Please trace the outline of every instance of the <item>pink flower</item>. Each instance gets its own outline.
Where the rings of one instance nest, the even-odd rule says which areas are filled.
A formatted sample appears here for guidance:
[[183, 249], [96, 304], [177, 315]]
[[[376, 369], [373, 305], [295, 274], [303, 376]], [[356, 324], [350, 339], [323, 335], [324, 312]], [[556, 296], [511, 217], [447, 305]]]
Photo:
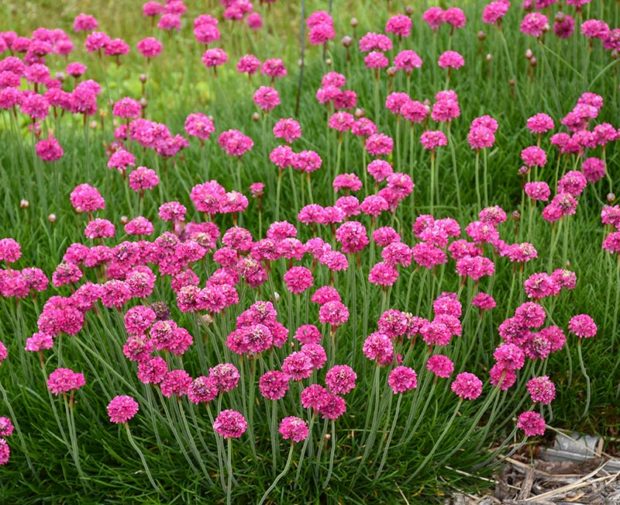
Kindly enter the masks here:
[[527, 167], [544, 167], [547, 162], [547, 158], [546, 154], [544, 150], [536, 146], [529, 146], [521, 151], [521, 158]]
[[301, 137], [302, 132], [300, 124], [295, 120], [291, 118], [287, 118], [278, 120], [273, 129], [273, 133], [276, 138], [281, 138], [286, 142], [290, 144], [297, 139]]
[[435, 131], [426, 131], [421, 135], [420, 140], [421, 144], [425, 149], [433, 151], [439, 147], [447, 146], [448, 141], [446, 135], [442, 131], [439, 130]]
[[191, 136], [198, 138], [203, 141], [208, 140], [215, 130], [215, 126], [212, 118], [201, 113], [192, 113], [187, 116], [184, 126], [186, 133]]
[[285, 274], [283, 278], [288, 289], [294, 294], [299, 294], [307, 290], [313, 285], [314, 279], [310, 270], [304, 267], [291, 267]]
[[111, 423], [122, 424], [126, 423], [135, 416], [139, 409], [139, 405], [137, 401], [130, 396], [125, 395], [121, 395], [113, 398], [109, 403], [107, 407], [107, 411]]
[[540, 403], [544, 405], [548, 405], [555, 399], [556, 389], [554, 383], [550, 380], [548, 376], [541, 376], [530, 379], [527, 384], [527, 389], [533, 402]]
[[74, 31], [78, 32], [83, 31], [89, 32], [97, 29], [98, 25], [96, 18], [88, 14], [80, 13], [74, 18], [73, 27]]
[[294, 443], [298, 443], [303, 441], [309, 436], [309, 429], [306, 422], [301, 418], [293, 416], [290, 416], [283, 418], [279, 425], [279, 432], [284, 440], [290, 440]]
[[267, 112], [272, 110], [281, 103], [279, 94], [274, 88], [266, 86], [261, 86], [254, 94], [253, 99], [257, 106], [258, 106], [263, 110]]
[[236, 388], [240, 379], [240, 374], [237, 368], [233, 364], [227, 363], [223, 363], [217, 365], [209, 370], [209, 377], [213, 378], [217, 387], [220, 392], [229, 392]]
[[48, 137], [50, 138], [41, 140], [36, 144], [35, 149], [37, 156], [46, 162], [53, 162], [59, 160], [64, 155], [64, 151], [62, 147], [58, 141], [53, 137]]
[[8, 444], [5, 439], [1, 438], [0, 439], [0, 466], [6, 465], [9, 461], [10, 457], [10, 448]]
[[444, 23], [444, 10], [440, 7], [431, 7], [424, 12], [422, 17], [423, 21], [427, 23], [432, 30], [435, 31]]
[[438, 63], [439, 67], [443, 69], [449, 68], [450, 69], [458, 69], [464, 66], [465, 62], [464, 58], [458, 52], [454, 51], [445, 51], [439, 56]]
[[203, 54], [201, 60], [204, 65], [208, 68], [215, 68], [224, 64], [228, 61], [228, 57], [226, 53], [223, 49], [219, 48], [212, 48], [206, 50]]
[[589, 157], [583, 161], [581, 169], [588, 182], [592, 183], [596, 182], [604, 177], [606, 173], [606, 165], [604, 161], [598, 158], [594, 157]]
[[477, 150], [488, 148], [490, 148], [494, 145], [495, 141], [495, 135], [490, 129], [483, 126], [478, 126], [470, 129], [467, 139], [469, 144], [472, 149]]
[[389, 61], [387, 57], [381, 52], [377, 51], [372, 51], [365, 56], [364, 61], [365, 66], [370, 69], [380, 69], [385, 68], [389, 66]]
[[439, 354], [435, 354], [428, 359], [426, 364], [426, 368], [432, 373], [438, 377], [443, 378], [449, 378], [454, 370], [454, 364], [451, 359], [446, 356]]
[[241, 57], [238, 62], [236, 68], [239, 73], [245, 73], [251, 75], [257, 72], [261, 65], [260, 59], [253, 55], [249, 54]]
[[524, 190], [527, 196], [533, 200], [540, 201], [548, 201], [551, 191], [547, 183], [542, 181], [540, 182], [530, 182], [525, 184]]
[[276, 401], [283, 398], [286, 394], [289, 388], [289, 384], [290, 376], [284, 372], [278, 371], [268, 371], [259, 378], [259, 388], [261, 395], [265, 398]]
[[356, 386], [357, 375], [352, 368], [347, 365], [336, 365], [327, 372], [325, 379], [326, 385], [331, 393], [339, 395], [347, 394], [353, 390]]
[[417, 387], [417, 376], [415, 371], [409, 367], [403, 366], [396, 366], [390, 373], [388, 379], [388, 383], [394, 394], [404, 393]]
[[0, 437], [4, 438], [9, 437], [13, 434], [14, 428], [12, 421], [7, 417], [0, 417]]
[[137, 49], [145, 58], [149, 59], [153, 58], [157, 56], [162, 52], [163, 46], [160, 41], [153, 37], [148, 37], [141, 40], [137, 43]]
[[49, 391], [56, 396], [70, 392], [79, 389], [85, 385], [84, 375], [73, 371], [67, 368], [58, 368], [49, 375], [47, 382], [47, 386]]
[[518, 417], [517, 427], [523, 431], [527, 437], [539, 435], [544, 435], [546, 427], [545, 419], [538, 413], [533, 411], [527, 411], [520, 414]]
[[581, 314], [579, 315], [573, 316], [570, 320], [568, 325], [570, 332], [574, 334], [580, 338], [591, 338], [595, 336], [597, 332], [597, 327], [593, 319], [589, 315], [585, 314]]
[[453, 28], [463, 28], [466, 23], [466, 17], [464, 13], [460, 8], [456, 7], [452, 7], [447, 9], [443, 13], [443, 21], [448, 24]]
[[493, 356], [496, 361], [503, 369], [514, 370], [520, 370], [524, 365], [525, 361], [525, 357], [524, 353], [520, 347], [511, 343], [504, 343], [495, 349]]
[[520, 27], [520, 31], [525, 34], [530, 36], [537, 37], [541, 37], [545, 32], [549, 30], [549, 24], [548, 20], [546, 16], [540, 13], [536, 12], [532, 12], [525, 15], [521, 23]]
[[208, 403], [214, 400], [217, 396], [219, 392], [216, 382], [212, 377], [200, 376], [194, 379], [188, 389], [187, 395], [189, 400], [193, 403], [196, 404]]
[[13, 263], [17, 261], [22, 256], [21, 248], [20, 244], [12, 238], [4, 238], [0, 240], [0, 261], [3, 261], [7, 263]]
[[396, 55], [394, 59], [394, 65], [397, 69], [405, 71], [407, 73], [411, 73], [414, 69], [421, 68], [423, 61], [420, 57], [415, 51], [411, 50], [403, 50]]
[[373, 266], [369, 274], [368, 279], [370, 283], [385, 287], [390, 286], [394, 284], [398, 278], [398, 270], [393, 266], [385, 262], [380, 262]]
[[319, 321], [324, 324], [328, 324], [334, 327], [340, 326], [346, 323], [349, 318], [349, 312], [346, 306], [339, 301], [329, 301], [322, 305], [319, 310]]
[[359, 44], [359, 48], [361, 52], [382, 52], [391, 51], [393, 44], [389, 37], [383, 34], [368, 32], [360, 38]]
[[472, 305], [483, 311], [490, 310], [496, 307], [496, 303], [493, 297], [486, 293], [480, 292], [473, 297], [472, 301]]
[[99, 192], [96, 188], [87, 184], [81, 184], [74, 188], [70, 195], [70, 200], [72, 205], [77, 212], [84, 212], [91, 213], [105, 208], [105, 201]]
[[250, 151], [254, 145], [253, 140], [239, 131], [230, 129], [221, 133], [218, 139], [218, 142], [221, 148], [230, 156], [239, 157], [243, 156], [246, 152]]
[[510, 0], [495, 0], [486, 5], [483, 10], [482, 17], [483, 22], [487, 24], [496, 24], [500, 23], [510, 7]]
[[463, 399], [470, 400], [476, 400], [481, 394], [483, 385], [481, 380], [474, 374], [467, 372], [463, 372], [458, 374], [456, 378], [451, 385], [451, 390], [458, 396]]
[[400, 37], [407, 37], [410, 35], [412, 27], [412, 22], [410, 18], [405, 15], [400, 14], [390, 17], [386, 23], [385, 28], [385, 33], [392, 33]]
[[272, 80], [285, 77], [287, 74], [287, 70], [282, 60], [277, 58], [273, 58], [265, 60], [262, 64], [261, 71], [262, 74], [272, 78]]
[[245, 432], [248, 426], [247, 421], [241, 413], [234, 410], [228, 409], [220, 412], [213, 423], [213, 428], [216, 433], [222, 437], [227, 439], [234, 438], [240, 438]]

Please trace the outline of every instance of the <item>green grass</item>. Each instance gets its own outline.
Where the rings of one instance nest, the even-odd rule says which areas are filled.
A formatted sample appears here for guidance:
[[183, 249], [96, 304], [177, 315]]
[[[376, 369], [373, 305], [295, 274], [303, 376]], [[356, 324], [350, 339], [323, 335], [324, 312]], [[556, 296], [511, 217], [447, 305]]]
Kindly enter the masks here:
[[[584, 418], [585, 380], [579, 369], [574, 335], [567, 349], [521, 372], [519, 386], [502, 395], [493, 419], [486, 413], [471, 434], [470, 427], [490, 389], [481, 400], [464, 405], [430, 463], [409, 480], [443, 432], [456, 403], [447, 383], [439, 383], [430, 402], [412, 441], [401, 445], [402, 425], [398, 424], [384, 471], [375, 479], [380, 452], [374, 448], [362, 466], [365, 417], [370, 410], [374, 365], [363, 357], [360, 347], [386, 306], [428, 317], [436, 294], [461, 289], [451, 261], [434, 276], [411, 268], [403, 270], [386, 303], [379, 288], [365, 281], [379, 250], [366, 252], [359, 267], [337, 275], [335, 284], [352, 313], [348, 324], [337, 330], [337, 363], [349, 363], [358, 373], [358, 388], [347, 397], [347, 414], [336, 423], [338, 445], [330, 484], [323, 490], [331, 444], [325, 443], [322, 460], [307, 455], [297, 485], [293, 485], [300, 449], [296, 449], [292, 470], [270, 497], [274, 503], [369, 503], [438, 501], [456, 487], [474, 491], [488, 487], [493, 468], [487, 449], [511, 433], [515, 415], [527, 404], [523, 383], [544, 368], [558, 387], [558, 399], [544, 412], [548, 425], [610, 436], [618, 426], [619, 346], [616, 260], [600, 251], [604, 232], [599, 216], [605, 195], [618, 186], [618, 148], [609, 144], [605, 155], [613, 186], [605, 179], [586, 189], [559, 247], [551, 251], [552, 229], [537, 213], [530, 228], [525, 216], [519, 224], [505, 223], [500, 230], [506, 242], [530, 241], [540, 254], [519, 273], [504, 259], [496, 258], [496, 275], [478, 287], [494, 294], [499, 307], [481, 320], [471, 311], [463, 320], [463, 339], [449, 351], [468, 354], [457, 363], [457, 371], [472, 370], [486, 378], [499, 337], [496, 328], [526, 298], [520, 284], [529, 274], [566, 265], [577, 274], [578, 288], [544, 304], [555, 324], [565, 328], [572, 314], [589, 313], [599, 325], [599, 335], [582, 346], [592, 388], [590, 410]], [[263, 227], [276, 217], [276, 169], [266, 157], [276, 143], [270, 131], [277, 118], [294, 116], [298, 77], [300, 3], [280, 1], [264, 12], [267, 27], [256, 34], [222, 22], [223, 46], [231, 58], [215, 79], [200, 63], [201, 49], [192, 37], [191, 21], [198, 13], [220, 11], [213, 1], [201, 9], [191, 4], [180, 34], [160, 35], [141, 14], [141, 1], [82, 2], [10, 1], [0, 6], [0, 26], [25, 35], [38, 26], [70, 28], [73, 17], [81, 11], [96, 15], [104, 32], [125, 38], [134, 49], [136, 41], [155, 32], [166, 48], [148, 69], [133, 50], [120, 67], [84, 53], [79, 36], [73, 37], [77, 50], [70, 60], [82, 60], [104, 88], [94, 126], [84, 128], [80, 118], [47, 119], [42, 129], [55, 132], [66, 153], [58, 163], [46, 165], [35, 158], [26, 119], [20, 116], [17, 133], [7, 112], [0, 113], [0, 237], [11, 236], [21, 243], [24, 255], [16, 267], [38, 266], [51, 275], [69, 244], [82, 241], [86, 218], [73, 212], [68, 193], [83, 181], [96, 186], [107, 200], [106, 210], [97, 214], [119, 224], [120, 216], [137, 216], [138, 201], [119, 174], [106, 169], [105, 145], [112, 141], [111, 102], [125, 96], [140, 97], [139, 74], [147, 72], [147, 118], [167, 123], [173, 133], [182, 133], [186, 114], [197, 111], [213, 115], [218, 133], [235, 127], [254, 138], [254, 150], [242, 159], [241, 175], [244, 192], [252, 181], [266, 182]], [[216, 444], [206, 408], [160, 398], [158, 391], [144, 386], [135, 378], [135, 366], [121, 355], [125, 334], [121, 313], [104, 309], [87, 315], [85, 327], [76, 337], [61, 336], [44, 358], [47, 373], [62, 365], [84, 372], [88, 385], [78, 393], [75, 417], [81, 466], [86, 478], [81, 481], [60, 434], [37, 357], [23, 351], [25, 339], [33, 333], [44, 300], [53, 294], [68, 296], [72, 289], [66, 287], [23, 301], [0, 299], [0, 336], [9, 349], [9, 359], [0, 366], [0, 413], [16, 421], [11, 463], [0, 469], [0, 503], [151, 503], [222, 502]], [[584, 90], [601, 94], [606, 102], [597, 122], [617, 122], [620, 65], [596, 43], [592, 52], [579, 34], [563, 41], [549, 34], [542, 45], [518, 32], [521, 12], [515, 4], [504, 21], [505, 51], [499, 31], [480, 22], [481, 1], [461, 2], [469, 23], [450, 38], [444, 28], [436, 38], [419, 18], [427, 3], [414, 1], [414, 33], [403, 47], [415, 49], [425, 61], [422, 70], [414, 73], [409, 90], [403, 75], [380, 81], [380, 104], [389, 91], [408, 91], [413, 99], [430, 99], [445, 86], [445, 74], [435, 64], [438, 55], [450, 46], [464, 55], [466, 66], [453, 74], [449, 84], [459, 95], [462, 115], [450, 129], [455, 158], [448, 147], [439, 154], [439, 217], [455, 217], [463, 226], [476, 217], [475, 156], [465, 141], [470, 122], [476, 116], [489, 113], [500, 122], [495, 147], [489, 151], [489, 203], [501, 205], [508, 214], [521, 208], [520, 150], [537, 140], [525, 129], [525, 119], [538, 112], [548, 112], [558, 124]], [[376, 225], [394, 225], [412, 245], [411, 221], [428, 210], [429, 157], [416, 141], [423, 129], [416, 127], [412, 157], [404, 128], [397, 133], [395, 118], [383, 109], [375, 110], [375, 80], [354, 46], [348, 55], [338, 41], [345, 33], [358, 38], [367, 31], [381, 31], [388, 16], [403, 8], [400, 2], [334, 1], [337, 40], [328, 49], [329, 64], [323, 60], [321, 48], [307, 46], [299, 118], [304, 132], [294, 150], [314, 149], [323, 157], [323, 168], [312, 175], [314, 202], [329, 206], [336, 200], [330, 184], [336, 172], [356, 172], [363, 180], [364, 159], [358, 138], [345, 138], [337, 168], [337, 135], [326, 128], [327, 110], [313, 98], [323, 73], [332, 68], [347, 75], [347, 87], [358, 92], [358, 106], [403, 148], [394, 170], [410, 174], [416, 183], [415, 193], [400, 206], [394, 218], [384, 214]], [[212, 140], [203, 147], [194, 142], [176, 158], [163, 163], [152, 153], [133, 148], [140, 164], [157, 169], [163, 183], [144, 200], [143, 215], [152, 218], [159, 234], [168, 227], [156, 219], [159, 204], [177, 199], [188, 207], [188, 219], [201, 220], [188, 197], [193, 185], [216, 177], [228, 190], [235, 189], [234, 165]], [[277, 440], [276, 465], [272, 464], [269, 410], [260, 397], [254, 410], [255, 457], [248, 434], [234, 444], [234, 503], [256, 502], [284, 466], [288, 445]], [[237, 315], [255, 301], [273, 297], [269, 283], [256, 290], [240, 287], [241, 303], [207, 327], [192, 315], [173, 310], [173, 318], [192, 333], [197, 343], [182, 359], [170, 358], [174, 367], [183, 366], [195, 377], [214, 365]], [[252, 92], [266, 80], [237, 75], [233, 63], [247, 51], [261, 58], [283, 57], [290, 75], [276, 83], [283, 105], [255, 122]], [[123, 429], [109, 424], [104, 407], [117, 394], [133, 394], [142, 410], [131, 423], [132, 432], [163, 492], [153, 492]], [[300, 323], [317, 323], [317, 308], [303, 295], [299, 300], [288, 297], [281, 279], [288, 266], [281, 260], [272, 266], [280, 321], [293, 331]], [[300, 174], [284, 177], [279, 216], [294, 223], [301, 203], [309, 203]], [[618, 26], [620, 8], [616, 2], [592, 2], [585, 15]], [[297, 401], [300, 388], [296, 383], [278, 407], [278, 416], [303, 415]], [[532, 177], [553, 183], [558, 153], [548, 148], [549, 163]], [[240, 222], [258, 237], [258, 211], [253, 201]], [[175, 307], [168, 281], [160, 282], [149, 302], [163, 300]], [[404, 363], [420, 372], [425, 359], [419, 343]], [[241, 390], [225, 397], [222, 406], [244, 410]], [[209, 258], [194, 267], [203, 283], [216, 266]], [[392, 417], [384, 411], [378, 441], [385, 439]], [[525, 49], [534, 51], [539, 65], [529, 74]], [[327, 2], [306, 1], [306, 13], [327, 8]], [[401, 412], [408, 413], [420, 393], [405, 397]], [[67, 64], [58, 56], [47, 61], [54, 73]], [[316, 271], [316, 287], [330, 282], [327, 271]], [[62, 399], [53, 399], [62, 425], [66, 429]], [[314, 424], [315, 454], [325, 424]], [[471, 284], [461, 290], [464, 308], [475, 289]], [[310, 239], [314, 231], [299, 224], [300, 240]], [[216, 218], [223, 231], [233, 223], [230, 215]], [[387, 371], [382, 370], [382, 398], [388, 398]], [[571, 159], [559, 161], [561, 171], [573, 169]], [[272, 354], [276, 364], [287, 354], [284, 348]], [[349, 26], [351, 15], [360, 21], [355, 31]], [[19, 207], [21, 198], [30, 201], [27, 210]], [[327, 241], [332, 236], [326, 228], [319, 233]], [[368, 185], [359, 196], [374, 192]], [[457, 196], [455, 167], [461, 192]]]

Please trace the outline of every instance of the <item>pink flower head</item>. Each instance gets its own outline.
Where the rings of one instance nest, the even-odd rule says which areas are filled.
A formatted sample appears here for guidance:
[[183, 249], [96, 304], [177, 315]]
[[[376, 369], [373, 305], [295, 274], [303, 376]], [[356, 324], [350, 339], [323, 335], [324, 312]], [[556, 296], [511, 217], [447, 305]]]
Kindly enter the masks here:
[[335, 328], [346, 323], [349, 318], [349, 312], [346, 306], [339, 301], [328, 301], [319, 308], [319, 321], [324, 324], [328, 324]]
[[314, 368], [311, 358], [305, 352], [293, 352], [284, 359], [282, 366], [282, 371], [290, 376], [291, 380], [298, 381], [308, 378], [312, 375]]
[[301, 137], [302, 132], [300, 124], [295, 120], [291, 118], [287, 118], [278, 120], [273, 129], [273, 133], [276, 138], [281, 138], [286, 142], [290, 144], [296, 140]]
[[88, 32], [92, 31], [98, 28], [98, 22], [95, 17], [84, 13], [80, 13], [74, 18], [73, 27], [74, 31], [79, 32], [83, 31]]
[[274, 58], [265, 60], [262, 64], [261, 71], [262, 74], [271, 77], [273, 81], [273, 79], [285, 77], [287, 74], [287, 70], [282, 60], [280, 59]]
[[230, 156], [239, 157], [243, 156], [246, 152], [250, 151], [254, 145], [253, 140], [238, 130], [231, 129], [221, 133], [218, 139], [218, 142], [221, 148]]
[[4, 238], [0, 240], [0, 261], [3, 261], [7, 263], [13, 263], [17, 261], [22, 256], [21, 248], [20, 244], [12, 238]]
[[423, 61], [419, 55], [415, 51], [411, 50], [402, 50], [395, 56], [394, 61], [394, 65], [398, 70], [402, 70], [407, 73], [411, 73], [415, 69], [421, 68]]
[[454, 364], [451, 359], [446, 356], [439, 354], [435, 354], [428, 359], [426, 364], [426, 368], [432, 373], [438, 377], [443, 378], [449, 378], [454, 370]]
[[443, 13], [443, 21], [448, 24], [453, 28], [463, 28], [466, 23], [466, 17], [464, 13], [460, 8], [456, 7], [452, 7], [447, 9]]
[[451, 390], [458, 396], [463, 399], [470, 400], [476, 400], [481, 394], [483, 385], [481, 380], [474, 374], [467, 372], [462, 372], [457, 375], [451, 386]]
[[606, 173], [606, 164], [602, 159], [594, 157], [589, 157], [583, 161], [581, 169], [587, 181], [588, 182], [592, 183], [596, 182], [604, 177]]
[[49, 138], [41, 140], [36, 144], [35, 149], [37, 156], [41, 159], [46, 162], [53, 162], [59, 160], [64, 155], [64, 151], [61, 145], [54, 137], [50, 136]]
[[539, 182], [530, 182], [525, 184], [524, 189], [527, 196], [533, 200], [540, 201], [546, 201], [549, 199], [551, 191], [547, 183], [541, 181]]
[[525, 357], [524, 353], [520, 347], [511, 343], [504, 343], [495, 349], [493, 356], [496, 361], [503, 369], [514, 370], [520, 370], [524, 365], [525, 361]]
[[364, 62], [365, 66], [369, 69], [380, 69], [385, 68], [389, 66], [389, 61], [387, 57], [381, 52], [377, 51], [373, 51], [364, 56]]
[[310, 270], [304, 267], [291, 267], [284, 275], [284, 281], [288, 289], [294, 294], [299, 294], [307, 290], [313, 285], [314, 279]]
[[435, 32], [444, 22], [444, 10], [440, 7], [434, 7], [429, 8], [424, 12], [422, 17], [423, 21], [427, 23], [430, 28]]
[[404, 393], [417, 387], [417, 374], [412, 368], [404, 366], [396, 366], [390, 373], [388, 379], [388, 383], [394, 394]]
[[153, 58], [157, 56], [162, 52], [163, 46], [160, 41], [153, 37], [148, 37], [141, 40], [137, 43], [137, 49], [145, 58], [149, 59]]
[[476, 127], [472, 127], [469, 132], [467, 138], [469, 144], [472, 149], [477, 150], [483, 149], [490, 148], [494, 145], [495, 141], [495, 137], [494, 133], [490, 129], [483, 126], [478, 126]]
[[8, 444], [4, 438], [0, 438], [0, 466], [6, 465], [9, 461], [10, 459], [10, 448]]
[[521, 23], [520, 27], [520, 31], [525, 34], [530, 36], [539, 38], [547, 31], [549, 30], [549, 24], [548, 20], [546, 16], [540, 13], [536, 12], [532, 12], [525, 15]]
[[433, 151], [439, 147], [447, 146], [448, 140], [445, 134], [442, 131], [438, 130], [436, 131], [426, 131], [420, 136], [420, 141], [424, 149]]
[[445, 51], [439, 56], [438, 60], [438, 64], [440, 68], [445, 69], [458, 69], [464, 66], [465, 62], [463, 56], [459, 53], [455, 51]]
[[579, 315], [573, 316], [570, 320], [568, 325], [570, 332], [574, 334], [580, 338], [591, 338], [595, 336], [597, 332], [597, 327], [595, 322], [589, 315], [585, 314], [581, 314]]
[[223, 49], [219, 48], [212, 48], [206, 50], [203, 54], [201, 58], [202, 63], [208, 68], [215, 68], [224, 64], [228, 61], [228, 55]]
[[261, 86], [254, 94], [253, 99], [257, 106], [263, 110], [267, 112], [272, 110], [281, 103], [279, 93], [274, 88], [266, 86]]
[[510, 1], [506, 0], [494, 0], [485, 6], [482, 13], [482, 19], [484, 23], [489, 24], [498, 24], [500, 23], [510, 7]]
[[270, 400], [278, 400], [284, 397], [289, 388], [289, 384], [290, 376], [284, 372], [278, 371], [268, 371], [259, 378], [259, 389], [262, 396]]
[[536, 146], [529, 146], [521, 151], [521, 158], [524, 163], [527, 167], [544, 167], [547, 162], [547, 158], [546, 154], [544, 150]]
[[216, 433], [222, 437], [228, 439], [235, 438], [239, 438], [246, 432], [248, 425], [246, 419], [240, 412], [234, 410], [228, 409], [220, 412], [213, 423], [213, 428]]
[[383, 34], [368, 32], [360, 38], [359, 44], [359, 48], [361, 52], [383, 52], [390, 51], [393, 45], [390, 38]]
[[284, 417], [279, 425], [279, 432], [284, 440], [289, 440], [294, 443], [298, 443], [303, 441], [309, 436], [309, 430], [306, 421], [298, 417], [292, 416]]
[[216, 382], [212, 377], [200, 376], [194, 379], [188, 389], [187, 396], [190, 401], [195, 404], [208, 403], [214, 400], [217, 396], [219, 392]]
[[184, 128], [187, 134], [203, 141], [208, 140], [215, 130], [215, 126], [212, 118], [201, 113], [190, 113], [185, 120]]
[[249, 54], [241, 57], [238, 62], [236, 68], [239, 73], [245, 73], [250, 76], [257, 72], [261, 65], [260, 59], [253, 55]]
[[12, 421], [7, 417], [2, 416], [4, 417], [0, 417], [0, 437], [1, 437], [5, 438], [10, 436], [13, 434], [14, 428]]
[[539, 135], [547, 132], [554, 129], [555, 125], [553, 119], [548, 115], [544, 113], [539, 113], [527, 119], [527, 127], [531, 132]]
[[527, 411], [520, 414], [518, 417], [517, 427], [524, 431], [525, 435], [529, 437], [531, 436], [544, 435], [546, 427], [545, 419], [538, 413], [533, 411]]
[[473, 297], [472, 301], [472, 305], [482, 311], [491, 310], [496, 307], [496, 303], [494, 298], [489, 294], [481, 292]]
[[385, 33], [391, 33], [400, 37], [408, 37], [411, 33], [412, 26], [412, 22], [410, 18], [406, 15], [398, 14], [390, 17], [386, 23], [385, 28]]
[[124, 424], [131, 420], [137, 413], [139, 409], [139, 404], [133, 397], [125, 395], [120, 395], [113, 398], [109, 403], [107, 407], [107, 410], [110, 422], [118, 424]]
[[329, 370], [326, 375], [325, 381], [328, 388], [331, 393], [339, 395], [347, 394], [353, 390], [356, 386], [357, 375], [352, 368], [347, 365], [336, 365]]
[[91, 213], [105, 208], [105, 201], [99, 192], [96, 188], [87, 184], [81, 184], [74, 188], [70, 195], [70, 200], [72, 205], [76, 211], [82, 213], [82, 212]]
[[556, 389], [554, 383], [550, 380], [548, 376], [541, 376], [530, 379], [527, 384], [527, 389], [533, 402], [548, 405], [555, 399]]
[[49, 391], [56, 396], [70, 392], [79, 389], [85, 385], [84, 375], [73, 371], [67, 368], [58, 368], [49, 375], [47, 382], [47, 386]]

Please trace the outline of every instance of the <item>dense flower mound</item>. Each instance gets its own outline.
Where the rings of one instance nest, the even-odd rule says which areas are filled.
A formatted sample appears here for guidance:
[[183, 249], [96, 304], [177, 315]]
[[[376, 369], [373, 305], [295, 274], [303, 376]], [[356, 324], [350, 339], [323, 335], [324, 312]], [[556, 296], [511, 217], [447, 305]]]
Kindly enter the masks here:
[[[609, 86], [620, 49], [620, 31], [592, 14], [615, 19], [609, 7], [590, 10], [589, 1], [525, 1], [522, 7], [506, 0], [396, 12], [375, 5], [384, 17], [351, 18], [337, 7], [310, 12], [275, 1], [227, 0], [201, 7], [173, 0], [149, 1], [136, 10], [134, 32], [117, 37], [115, 22], [77, 12], [71, 27], [0, 32], [0, 105], [4, 196], [0, 237], [0, 392], [0, 462], [12, 489], [49, 478], [35, 466], [53, 461], [57, 480], [99, 502], [104, 499], [93, 483], [107, 481], [120, 497], [151, 486], [138, 500], [171, 501], [174, 495], [237, 503], [272, 500], [314, 502], [320, 488], [329, 498], [350, 493], [377, 496], [385, 480], [417, 496], [419, 482], [436, 481], [445, 469], [469, 476], [522, 435], [520, 444], [549, 433], [563, 398], [578, 398], [582, 419], [591, 413], [593, 358], [602, 353], [610, 359], [609, 376], [617, 372], [620, 310], [620, 210], [613, 189], [618, 173], [617, 80]], [[294, 13], [300, 36], [294, 45], [279, 29]]]

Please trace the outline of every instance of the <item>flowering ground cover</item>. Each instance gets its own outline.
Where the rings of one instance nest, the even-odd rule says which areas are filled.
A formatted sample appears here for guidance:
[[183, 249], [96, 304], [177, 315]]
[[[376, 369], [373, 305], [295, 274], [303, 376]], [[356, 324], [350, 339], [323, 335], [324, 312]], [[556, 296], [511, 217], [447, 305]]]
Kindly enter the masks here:
[[454, 489], [484, 489], [502, 457], [547, 442], [559, 428], [600, 434], [613, 452], [620, 418], [620, 207], [614, 193], [618, 184], [620, 5], [605, 0], [507, 0], [458, 2], [286, 1], [51, 2], [8, 0], [0, 6], [0, 392], [0, 501], [8, 503], [220, 503], [430, 503]]

